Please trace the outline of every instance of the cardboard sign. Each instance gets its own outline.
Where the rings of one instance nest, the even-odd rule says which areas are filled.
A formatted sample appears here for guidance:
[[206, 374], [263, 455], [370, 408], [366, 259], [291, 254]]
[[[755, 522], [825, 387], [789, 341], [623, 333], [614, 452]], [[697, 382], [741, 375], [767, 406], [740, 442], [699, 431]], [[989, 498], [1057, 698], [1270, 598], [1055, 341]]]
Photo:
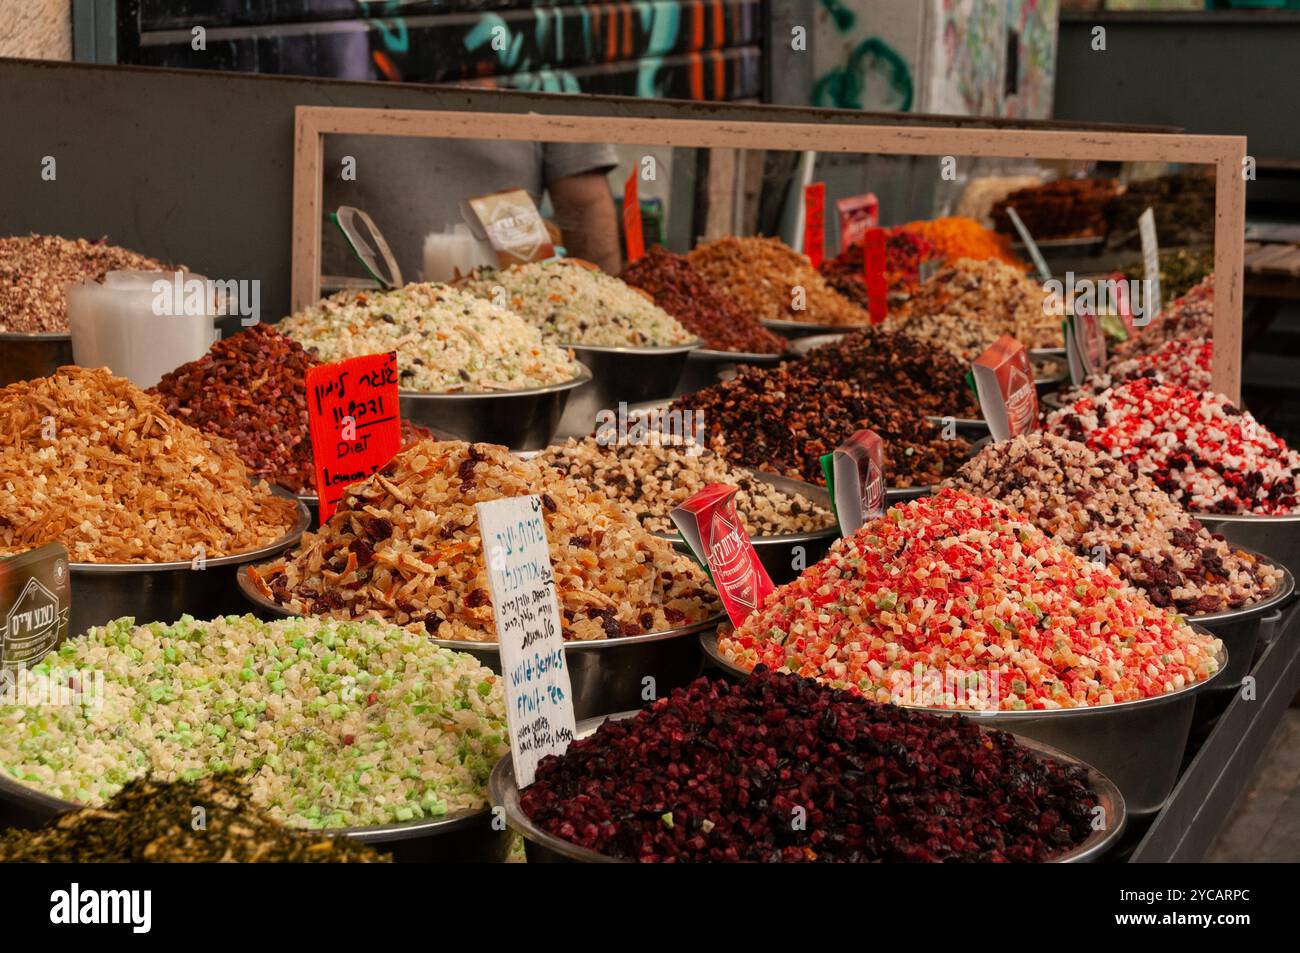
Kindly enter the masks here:
[[562, 755], [576, 735], [574, 708], [546, 527], [540, 496], [531, 495], [476, 504], [499, 649], [514, 773], [520, 789], [533, 783], [537, 764], [549, 754]]
[[825, 257], [825, 185], [821, 182], [815, 182], [804, 187], [804, 205], [805, 213], [803, 250], [814, 268], [819, 267]]
[[622, 217], [627, 258], [629, 263], [638, 261], [645, 256], [644, 235], [640, 202], [638, 195], [638, 171], [635, 167], [625, 183], [623, 199]]
[[885, 273], [887, 231], [882, 228], [872, 228], [867, 231], [863, 238], [864, 258], [864, 282], [867, 292], [870, 321], [877, 324], [883, 322], [888, 317], [888, 285]]
[[1144, 275], [1143, 302], [1145, 306], [1143, 310], [1144, 325], [1158, 318], [1162, 310], [1162, 296], [1160, 284], [1160, 271], [1158, 238], [1153, 209], [1148, 207], [1141, 215], [1138, 220], [1143, 262]]
[[1127, 276], [1121, 272], [1113, 272], [1108, 277], [1115, 288], [1115, 303], [1118, 314], [1122, 321], [1129, 339], [1135, 338], [1141, 332], [1134, 321], [1131, 302], [1129, 296]]
[[836, 201], [841, 250], [846, 249], [858, 242], [862, 241], [868, 229], [875, 227], [879, 224], [879, 202], [874, 193], [868, 193]]
[[873, 431], [865, 429], [856, 432], [830, 454], [821, 457], [821, 463], [842, 537], [847, 537], [858, 531], [865, 523], [884, 514], [886, 507], [886, 493], [884, 471], [883, 440]]
[[462, 206], [462, 214], [476, 235], [487, 238], [496, 252], [500, 267], [554, 258], [555, 251], [548, 232], [533, 199], [525, 189], [517, 188], [469, 198]]
[[734, 498], [739, 488], [724, 484], [709, 484], [671, 512], [671, 517], [694, 554], [709, 572], [732, 622], [738, 627], [775, 587], [763, 566], [737, 514]]
[[21, 554], [0, 560], [0, 672], [30, 668], [59, 646], [66, 638], [71, 604], [70, 576], [67, 551], [62, 544], [55, 542]]
[[1035, 384], [1027, 350], [1013, 337], [1005, 334], [973, 362], [972, 369], [981, 411], [990, 428], [994, 441], [1001, 441], [1036, 429], [1038, 424], [1038, 405]]
[[1006, 210], [1040, 276], [1040, 280], [1045, 282], [1052, 280], [1052, 273], [1035, 241], [1013, 207], [1007, 205]]
[[332, 517], [347, 485], [365, 479], [388, 463], [400, 448], [401, 440], [396, 352], [369, 355], [311, 368], [306, 375], [307, 403], [321, 525]]
[[1063, 324], [1065, 335], [1069, 370], [1072, 382], [1076, 386], [1082, 384], [1085, 380], [1104, 371], [1106, 358], [1105, 333], [1099, 316], [1092, 309], [1076, 310]]

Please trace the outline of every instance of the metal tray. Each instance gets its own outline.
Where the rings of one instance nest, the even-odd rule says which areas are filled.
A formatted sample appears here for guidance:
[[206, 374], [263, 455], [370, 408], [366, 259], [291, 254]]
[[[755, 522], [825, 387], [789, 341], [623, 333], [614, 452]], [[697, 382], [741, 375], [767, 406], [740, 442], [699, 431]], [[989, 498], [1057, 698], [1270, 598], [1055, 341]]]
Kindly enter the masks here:
[[[701, 661], [698, 636], [713, 631], [726, 616], [720, 613], [704, 621], [655, 633], [600, 640], [565, 642], [565, 653], [573, 695], [575, 718], [584, 719], [643, 704], [647, 690], [653, 690], [653, 697], [665, 696], [674, 688], [684, 686], [699, 675]], [[497, 674], [502, 673], [498, 643], [431, 639], [436, 645], [470, 655]], [[297, 615], [257, 592], [244, 572], [240, 572], [237, 581], [238, 592], [265, 618], [285, 618]]]
[[[592, 863], [630, 863], [634, 861], [609, 857], [579, 846], [542, 830], [522, 811], [519, 791], [515, 780], [511, 755], [507, 754], [495, 766], [489, 778], [489, 795], [493, 804], [504, 808], [508, 824], [523, 836], [527, 860], [531, 863], [575, 862]], [[1101, 858], [1122, 835], [1127, 822], [1125, 802], [1118, 788], [1096, 768], [1055, 748], [1032, 739], [1017, 735], [1015, 740], [1038, 755], [1082, 767], [1087, 771], [1089, 785], [1095, 793], [1108, 821], [1105, 830], [1092, 832], [1084, 842], [1054, 859], [1053, 863], [1075, 863], [1094, 862]], [[577, 738], [591, 735], [605, 719], [596, 717], [577, 725]], [[608, 717], [615, 719], [634, 717], [637, 711], [625, 711]]]
[[666, 347], [603, 347], [567, 344], [580, 362], [591, 370], [592, 380], [576, 392], [569, 402], [558, 428], [559, 437], [586, 436], [594, 431], [596, 414], [601, 410], [617, 410], [619, 402], [634, 403], [668, 397], [674, 393], [685, 371], [690, 354], [702, 345], [698, 340], [689, 344]]
[[171, 623], [186, 614], [199, 618], [210, 619], [231, 613], [242, 614], [247, 608], [232, 584], [241, 566], [270, 558], [297, 544], [312, 519], [308, 508], [291, 494], [279, 487], [272, 487], [272, 492], [283, 498], [294, 499], [297, 505], [297, 519], [292, 529], [273, 543], [245, 553], [207, 559], [204, 570], [192, 569], [189, 561], [162, 563], [70, 563], [72, 600], [68, 633], [79, 636], [89, 628], [123, 616], [133, 616], [138, 624], [157, 621]]
[[1229, 660], [1216, 684], [1216, 690], [1235, 690], [1251, 669], [1256, 648], [1261, 640], [1262, 624], [1265, 618], [1277, 612], [1290, 602], [1295, 590], [1294, 576], [1285, 566], [1263, 554], [1251, 552], [1256, 558], [1283, 570], [1283, 578], [1273, 593], [1268, 597], [1238, 609], [1209, 614], [1187, 616], [1188, 623], [1207, 629], [1227, 645]]
[[805, 337], [817, 335], [844, 334], [874, 326], [870, 324], [858, 325], [830, 325], [788, 320], [770, 320], [764, 319], [759, 322], [764, 327], [791, 339], [801, 339]]
[[[394, 862], [500, 862], [505, 860], [511, 848], [510, 830], [495, 830], [492, 809], [486, 808], [460, 812], [435, 820], [427, 819], [366, 827], [341, 828], [328, 833], [354, 838], [392, 856]], [[36, 828], [52, 821], [63, 813], [79, 809], [82, 805], [54, 797], [17, 781], [0, 772], [0, 830], [9, 827]]]
[[690, 352], [684, 372], [673, 392], [673, 396], [692, 393], [710, 386], [733, 373], [739, 365], [772, 366], [789, 358], [789, 354], [764, 354], [744, 352], [729, 352], [701, 348]]
[[[1130, 816], [1139, 817], [1157, 813], [1164, 805], [1177, 780], [1195, 712], [1197, 697], [1205, 688], [1217, 688], [1231, 660], [1225, 646], [1220, 657], [1220, 670], [1206, 680], [1162, 696], [1110, 705], [1071, 709], [981, 712], [914, 706], [918, 710], [941, 715], [961, 714], [983, 726], [1000, 728], [1052, 745], [1098, 768], [1120, 788]], [[711, 663], [733, 677], [744, 678], [748, 674], [720, 656], [716, 633], [701, 635], [701, 647]]]
[[1228, 514], [1196, 513], [1192, 514], [1211, 532], [1221, 534], [1235, 546], [1265, 554], [1288, 569], [1293, 577], [1300, 577], [1300, 512], [1291, 514], [1271, 516], [1247, 514]]
[[469, 441], [499, 444], [515, 449], [538, 449], [547, 445], [555, 433], [573, 394], [592, 381], [592, 372], [580, 364], [578, 376], [564, 383], [513, 391], [472, 393], [423, 393], [404, 390], [399, 392], [401, 415], [413, 423]]
[[34, 379], [51, 375], [61, 366], [74, 364], [70, 332], [29, 333], [13, 332], [0, 333], [0, 386], [6, 386], [12, 383]]

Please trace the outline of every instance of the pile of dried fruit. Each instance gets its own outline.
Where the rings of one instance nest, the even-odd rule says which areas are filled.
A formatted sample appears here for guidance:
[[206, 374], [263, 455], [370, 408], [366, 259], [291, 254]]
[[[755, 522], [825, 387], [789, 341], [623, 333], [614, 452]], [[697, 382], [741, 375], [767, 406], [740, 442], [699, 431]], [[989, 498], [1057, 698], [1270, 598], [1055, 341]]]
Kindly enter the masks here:
[[0, 556], [11, 555], [57, 540], [65, 545], [73, 562], [115, 563], [189, 562], [199, 553], [209, 559], [251, 551], [275, 542], [293, 527], [298, 516], [294, 502], [273, 495], [266, 483], [250, 483], [250, 473], [226, 441], [208, 436], [167, 413], [161, 400], [103, 369], [93, 370], [67, 365], [51, 376], [0, 388]]
[[1113, 386], [1138, 378], [1149, 378], [1155, 381], [1185, 387], [1198, 392], [1210, 389], [1213, 352], [1213, 342], [1209, 340], [1175, 338], [1165, 342], [1156, 350], [1112, 363], [1106, 372], [1087, 379], [1084, 383], [1061, 393], [1060, 398], [1063, 403], [1072, 403], [1085, 397], [1094, 396]]
[[824, 379], [804, 373], [797, 362], [788, 362], [771, 369], [742, 368], [734, 378], [676, 399], [671, 409], [700, 411], [708, 429], [710, 446], [733, 462], [823, 485], [819, 459], [860, 429], [872, 429], [883, 439], [887, 476], [891, 487], [931, 486], [957, 470], [970, 450], [967, 442], [960, 438], [942, 439], [941, 427], [926, 420], [921, 411], [845, 380]]
[[778, 590], [731, 635], [718, 640], [722, 655], [745, 670], [764, 664], [861, 692], [869, 699], [915, 705], [980, 710], [1051, 709], [1110, 704], [1161, 695], [1207, 679], [1218, 670], [1219, 640], [1199, 633], [1122, 582], [1116, 574], [1051, 541], [1041, 530], [1003, 503], [945, 488], [936, 495], [899, 505], [833, 546], [827, 557]]
[[799, 322], [832, 326], [865, 326], [871, 321], [867, 312], [838, 293], [812, 265], [809, 259], [774, 237], [727, 237], [697, 246], [687, 257], [696, 270], [734, 300], [741, 309], [762, 320]]
[[1042, 240], [1101, 236], [1107, 232], [1106, 206], [1118, 193], [1118, 181], [1108, 178], [1060, 179], [1019, 189], [994, 204], [991, 214], [997, 231], [1008, 236], [1019, 235], [1005, 209], [1013, 207], [1033, 238]]
[[1213, 275], [1210, 275], [1181, 298], [1163, 310], [1157, 319], [1142, 329], [1137, 337], [1123, 342], [1115, 348], [1111, 363], [1152, 353], [1171, 340], [1188, 339], [1211, 339], [1213, 335]]
[[1008, 239], [966, 217], [955, 216], [913, 222], [898, 227], [898, 231], [916, 234], [930, 243], [945, 262], [952, 263], [962, 259], [999, 261], [1023, 271], [1025, 267], [1010, 249]]
[[230, 775], [187, 782], [141, 779], [130, 782], [102, 806], [68, 812], [37, 831], [15, 830], [0, 833], [0, 862], [88, 863], [383, 863], [390, 858], [345, 835], [333, 837], [295, 831], [267, 817], [251, 803], [248, 786]]
[[1048, 415], [1047, 430], [1078, 441], [1131, 465], [1136, 471], [1147, 475], [1186, 509], [1200, 513], [1250, 513], [1269, 515], [1293, 512], [1300, 503], [1300, 455], [1221, 394], [1138, 378], [1078, 401]]
[[293, 612], [345, 619], [369, 618], [416, 626], [441, 639], [497, 641], [475, 503], [540, 493], [566, 639], [585, 640], [644, 634], [702, 621], [719, 611], [718, 600], [701, 568], [666, 541], [645, 531], [629, 509], [534, 462], [520, 460], [498, 445], [425, 441], [405, 449], [373, 477], [348, 487], [334, 516], [317, 532], [304, 535], [301, 545], [286, 558], [247, 571], [264, 595]]
[[1126, 464], [1081, 444], [1048, 434], [1034, 433], [987, 446], [946, 485], [974, 494], [998, 499], [1028, 518], [1054, 540], [1085, 558], [1110, 564], [1128, 582], [1144, 591], [1154, 604], [1190, 615], [1222, 612], [1270, 597], [1282, 579], [1282, 572], [1215, 537], [1147, 477], [1134, 474]]
[[1063, 347], [1061, 319], [1044, 306], [1046, 293], [1041, 285], [1017, 270], [998, 261], [963, 259], [943, 268], [913, 294], [897, 318], [904, 333], [908, 332], [910, 322], [918, 318], [942, 315], [958, 326], [984, 327], [984, 336], [994, 340], [1003, 334], [1011, 334], [1027, 348]]
[[763, 327], [755, 316], [742, 309], [724, 292], [697, 271], [684, 256], [675, 254], [660, 245], [652, 245], [642, 259], [627, 266], [621, 277], [628, 284], [650, 294], [657, 305], [677, 319], [687, 330], [701, 338], [706, 348], [724, 351], [767, 354], [780, 354], [786, 350], [788, 341]]
[[[1198, 249], [1175, 249], [1161, 252], [1159, 256], [1159, 273], [1162, 298], [1166, 306], [1186, 294], [1212, 274], [1214, 269], [1214, 246]], [[1142, 261], [1137, 261], [1124, 270], [1128, 279], [1140, 280], [1145, 278], [1145, 269]]]
[[540, 829], [606, 856], [645, 862], [872, 862], [1045, 861], [1088, 839], [1096, 800], [1084, 768], [1037, 756], [1003, 731], [985, 732], [964, 718], [944, 718], [873, 703], [803, 678], [761, 671], [740, 685], [701, 679], [623, 720], [606, 721], [592, 736], [572, 742], [563, 756], [542, 760], [533, 783], [520, 796], [521, 809]]
[[872, 393], [882, 393], [898, 403], [930, 416], [973, 417], [979, 412], [976, 401], [966, 381], [967, 367], [945, 350], [904, 334], [878, 327], [872, 327], [850, 334], [839, 340], [813, 349], [794, 365], [797, 371], [812, 377], [847, 380]]
[[1195, 245], [1211, 239], [1214, 231], [1215, 179], [1212, 172], [1194, 170], [1169, 174], [1151, 179], [1129, 183], [1125, 191], [1110, 202], [1106, 210], [1112, 243], [1136, 244], [1138, 240], [1138, 220], [1146, 209], [1153, 208], [1159, 244], [1165, 247]]
[[[307, 371], [321, 363], [296, 342], [266, 325], [255, 325], [216, 343], [203, 357], [166, 374], [150, 392], [161, 397], [168, 412], [201, 430], [231, 440], [238, 455], [254, 475], [297, 493], [314, 490], [313, 454], [308, 426], [305, 380]], [[430, 432], [403, 420], [404, 443], [430, 437]]]
[[120, 270], [171, 270], [168, 266], [157, 260], [108, 243], [106, 237], [94, 242], [83, 239], [69, 240], [57, 236], [33, 234], [29, 236], [0, 237], [0, 332], [21, 332], [28, 333], [69, 332], [64, 285], [88, 281], [102, 281], [108, 272]]
[[[899, 229], [890, 229], [886, 239], [885, 277], [891, 302], [896, 303], [910, 295], [919, 286], [921, 264], [939, 257], [934, 245], [919, 234]], [[833, 288], [862, 308], [868, 307], [868, 297], [864, 274], [864, 250], [861, 242], [855, 242], [834, 258], [824, 260], [819, 269]]]
[[680, 446], [640, 445], [602, 446], [596, 437], [549, 446], [535, 459], [564, 476], [631, 507], [644, 527], [650, 532], [676, 534], [678, 530], [670, 517], [671, 511], [709, 484], [724, 483], [739, 487], [734, 501], [743, 524], [752, 537], [819, 531], [836, 525], [832, 512], [800, 496], [787, 494], [708, 449], [693, 453]]

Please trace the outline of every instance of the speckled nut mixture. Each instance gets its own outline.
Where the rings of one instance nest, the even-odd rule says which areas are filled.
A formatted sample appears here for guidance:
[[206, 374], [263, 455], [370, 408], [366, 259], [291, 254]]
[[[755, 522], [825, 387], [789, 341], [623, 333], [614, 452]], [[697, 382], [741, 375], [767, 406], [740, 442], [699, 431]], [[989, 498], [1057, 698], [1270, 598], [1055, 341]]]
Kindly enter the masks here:
[[171, 270], [169, 266], [157, 260], [108, 243], [106, 237], [93, 242], [83, 239], [68, 240], [57, 236], [33, 234], [29, 236], [0, 237], [0, 332], [48, 333], [69, 331], [64, 285], [88, 280], [101, 281], [110, 270]]
[[895, 401], [927, 415], [941, 416], [972, 417], [978, 414], [978, 407], [966, 379], [969, 368], [942, 348], [903, 334], [873, 326], [809, 351], [795, 366], [812, 377], [846, 379], [871, 392], [882, 392]]
[[680, 446], [602, 446], [594, 436], [548, 447], [536, 459], [564, 476], [628, 505], [636, 514], [644, 528], [650, 532], [676, 535], [678, 530], [668, 514], [709, 483], [725, 483], [739, 487], [735, 505], [749, 535], [759, 537], [818, 531], [836, 526], [833, 513], [801, 496], [786, 494], [710, 450], [692, 455]]
[[[687, 257], [696, 270], [715, 283], [743, 309], [760, 320], [780, 320], [839, 326], [863, 326], [871, 322], [868, 313], [837, 292], [811, 264], [810, 260], [774, 237], [727, 237], [697, 246]], [[795, 309], [795, 289], [802, 289], [805, 307]]]
[[786, 362], [773, 369], [741, 368], [736, 377], [675, 400], [672, 409], [701, 411], [708, 430], [710, 447], [734, 463], [824, 485], [819, 458], [835, 449], [858, 429], [873, 429], [884, 441], [887, 483], [896, 487], [930, 486], [955, 472], [965, 459], [970, 446], [963, 438], [942, 439], [940, 426], [927, 421], [919, 411], [844, 380], [827, 380], [801, 373], [797, 363]]
[[764, 328], [755, 316], [741, 308], [712, 282], [696, 271], [685, 256], [675, 254], [660, 245], [652, 245], [641, 260], [627, 265], [621, 277], [625, 282], [651, 295], [655, 303], [679, 320], [688, 331], [699, 336], [706, 348], [723, 351], [768, 354], [781, 354], [789, 348], [786, 339]]
[[336, 513], [318, 533], [305, 535], [300, 546], [286, 558], [248, 572], [262, 593], [290, 611], [341, 618], [373, 618], [421, 628], [440, 639], [496, 642], [496, 633], [475, 508], [477, 502], [534, 494], [541, 495], [565, 639], [590, 640], [656, 632], [705, 620], [719, 611], [719, 603], [707, 577], [691, 559], [674, 551], [670, 542], [645, 532], [631, 511], [600, 493], [564, 479], [534, 461], [522, 461], [497, 445], [425, 441], [402, 451], [374, 477], [348, 487]]
[[1064, 346], [1060, 317], [1046, 312], [1044, 306], [1045, 291], [1040, 285], [1014, 267], [992, 259], [984, 260], [961, 259], [936, 273], [911, 296], [898, 320], [906, 322], [910, 318], [931, 315], [951, 315], [965, 322], [987, 325], [992, 340], [1003, 334], [1011, 334], [1027, 348], [1051, 348]]
[[591, 265], [575, 260], [559, 259], [512, 266], [504, 270], [480, 270], [461, 285], [468, 291], [506, 306], [540, 330], [545, 340], [570, 345], [618, 347], [664, 347], [694, 343], [698, 338], [644, 293]]
[[276, 329], [298, 341], [326, 363], [371, 354], [397, 351], [401, 389], [430, 393], [466, 393], [520, 390], [567, 382], [578, 376], [581, 370], [570, 353], [544, 340], [536, 330], [513, 313], [451, 286], [434, 283], [414, 284], [390, 291], [342, 291], [277, 323]]
[[1025, 515], [1054, 540], [1086, 558], [1107, 562], [1128, 582], [1144, 591], [1155, 605], [1190, 615], [1215, 613], [1238, 608], [1271, 596], [1282, 579], [1282, 572], [1214, 536], [1147, 477], [1134, 474], [1128, 466], [1085, 445], [1048, 434], [1034, 433], [987, 446], [944, 485], [1000, 500]]
[[294, 526], [297, 516], [294, 502], [273, 495], [265, 483], [250, 483], [250, 473], [225, 440], [207, 435], [167, 414], [161, 400], [108, 372], [67, 365], [51, 376], [0, 388], [0, 556], [12, 555], [57, 540], [65, 545], [73, 562], [108, 563], [189, 562], [200, 554], [209, 559], [251, 551], [275, 542]]
[[366, 826], [441, 816], [486, 807], [486, 781], [495, 762], [508, 750], [504, 694], [499, 678], [469, 655], [434, 646], [426, 636], [389, 625], [290, 618], [268, 623], [247, 615], [136, 626], [131, 618], [118, 619], [65, 643], [32, 671], [41, 684], [27, 690], [26, 698], [47, 696], [50, 679], [66, 680], [66, 673], [103, 672], [102, 694], [87, 704], [15, 704], [0, 706], [0, 772], [52, 796], [92, 806], [103, 805], [129, 781], [147, 775], [162, 781], [188, 781], [229, 772], [244, 779], [254, 803], [272, 819], [293, 827], [314, 829]]

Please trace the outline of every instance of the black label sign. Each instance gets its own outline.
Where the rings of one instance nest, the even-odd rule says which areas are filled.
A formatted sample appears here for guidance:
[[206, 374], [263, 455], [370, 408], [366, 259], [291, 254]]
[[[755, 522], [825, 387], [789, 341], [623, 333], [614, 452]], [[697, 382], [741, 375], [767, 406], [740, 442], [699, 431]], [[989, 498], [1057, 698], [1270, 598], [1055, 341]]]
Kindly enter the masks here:
[[70, 577], [66, 550], [60, 543], [51, 543], [34, 550], [0, 561], [0, 670], [14, 670], [34, 666], [66, 639], [71, 599]]

